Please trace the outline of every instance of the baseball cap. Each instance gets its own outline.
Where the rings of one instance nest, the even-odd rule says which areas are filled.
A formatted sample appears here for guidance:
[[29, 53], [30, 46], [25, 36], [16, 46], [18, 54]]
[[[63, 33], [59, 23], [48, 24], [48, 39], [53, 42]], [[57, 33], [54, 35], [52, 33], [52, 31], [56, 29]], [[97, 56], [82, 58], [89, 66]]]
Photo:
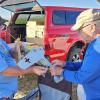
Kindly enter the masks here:
[[76, 20], [76, 23], [72, 26], [71, 30], [75, 31], [80, 29], [84, 24], [90, 22], [100, 20], [100, 10], [93, 9], [90, 9], [86, 10], [80, 13]]

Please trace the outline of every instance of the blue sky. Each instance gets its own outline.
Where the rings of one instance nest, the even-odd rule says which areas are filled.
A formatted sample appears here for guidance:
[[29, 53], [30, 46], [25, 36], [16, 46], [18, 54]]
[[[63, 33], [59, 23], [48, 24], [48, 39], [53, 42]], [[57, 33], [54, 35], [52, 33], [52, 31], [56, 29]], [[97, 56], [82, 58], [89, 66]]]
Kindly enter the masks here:
[[[99, 3], [95, 0], [38, 0], [38, 2], [42, 5], [47, 5], [51, 6], [49, 5], [56, 6], [63, 6], [72, 7], [76, 7], [89, 8], [99, 8], [100, 10], [100, 3]], [[10, 19], [11, 15], [11, 12], [8, 11], [4, 9], [0, 8], [0, 16], [1, 16], [6, 19]]]

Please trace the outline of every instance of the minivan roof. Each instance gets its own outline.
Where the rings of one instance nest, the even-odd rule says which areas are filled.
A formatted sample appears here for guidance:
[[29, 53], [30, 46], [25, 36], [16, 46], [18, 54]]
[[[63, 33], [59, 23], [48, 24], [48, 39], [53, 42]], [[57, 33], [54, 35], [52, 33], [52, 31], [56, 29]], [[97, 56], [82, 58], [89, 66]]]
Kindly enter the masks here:
[[[48, 7], [51, 6], [58, 7], [56, 6], [60, 7], [64, 7], [75, 8], [81, 8], [77, 6], [73, 7], [68, 6], [68, 4], [69, 2], [65, 0], [62, 0], [62, 2], [57, 0], [45, 0], [47, 1], [43, 0], [0, 0], [0, 6], [6, 9], [14, 12], [19, 10], [22, 9], [28, 8], [33, 9], [34, 6], [35, 10], [38, 8], [40, 8], [38, 9], [42, 8], [43, 11], [43, 7], [47, 7], [48, 5]], [[38, 4], [38, 7], [37, 6]]]

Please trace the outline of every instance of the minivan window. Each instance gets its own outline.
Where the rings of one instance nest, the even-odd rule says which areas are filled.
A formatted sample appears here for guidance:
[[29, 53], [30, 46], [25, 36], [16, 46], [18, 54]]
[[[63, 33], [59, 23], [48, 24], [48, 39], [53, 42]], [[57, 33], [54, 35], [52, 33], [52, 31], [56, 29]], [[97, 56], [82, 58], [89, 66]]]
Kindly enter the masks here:
[[57, 10], [53, 11], [53, 17], [52, 15], [53, 19], [53, 24], [58, 25], [65, 25], [66, 23], [66, 18], [65, 20], [66, 16], [66, 12], [62, 10], [56, 11]]
[[75, 11], [61, 10], [57, 10], [53, 11], [53, 13], [52, 20], [54, 25], [70, 25], [75, 24], [77, 16], [79, 15], [81, 11]]
[[16, 20], [15, 23], [16, 24], [26, 24], [28, 19], [30, 15], [31, 14], [19, 14], [19, 15]]
[[77, 16], [80, 14], [80, 11], [66, 11], [66, 24], [69, 25], [75, 24]]

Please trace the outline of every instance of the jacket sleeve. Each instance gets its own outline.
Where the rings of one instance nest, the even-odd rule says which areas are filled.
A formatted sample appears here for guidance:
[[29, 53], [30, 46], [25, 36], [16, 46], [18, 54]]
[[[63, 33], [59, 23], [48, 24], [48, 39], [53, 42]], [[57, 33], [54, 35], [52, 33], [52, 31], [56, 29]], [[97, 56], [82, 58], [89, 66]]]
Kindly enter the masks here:
[[[76, 83], [80, 83], [81, 84], [89, 82], [99, 76], [97, 75], [100, 74], [100, 61], [97, 59], [100, 59], [100, 52], [99, 52], [95, 50], [93, 49], [95, 48], [90, 48], [88, 51], [88, 52], [85, 56], [84, 60], [80, 69], [76, 71], [72, 71], [67, 69], [64, 69], [63, 73], [62, 71], [62, 76], [63, 76], [65, 80]], [[98, 50], [100, 51], [99, 48]]]
[[8, 51], [12, 50], [11, 49], [11, 48], [3, 39], [2, 42], [5, 46]]
[[5, 71], [8, 66], [4, 58], [0, 55], [0, 72], [4, 71], [4, 69]]
[[66, 62], [65, 67], [64, 65], [64, 69], [66, 69], [72, 71], [76, 71], [81, 67], [82, 63], [83, 62]]

